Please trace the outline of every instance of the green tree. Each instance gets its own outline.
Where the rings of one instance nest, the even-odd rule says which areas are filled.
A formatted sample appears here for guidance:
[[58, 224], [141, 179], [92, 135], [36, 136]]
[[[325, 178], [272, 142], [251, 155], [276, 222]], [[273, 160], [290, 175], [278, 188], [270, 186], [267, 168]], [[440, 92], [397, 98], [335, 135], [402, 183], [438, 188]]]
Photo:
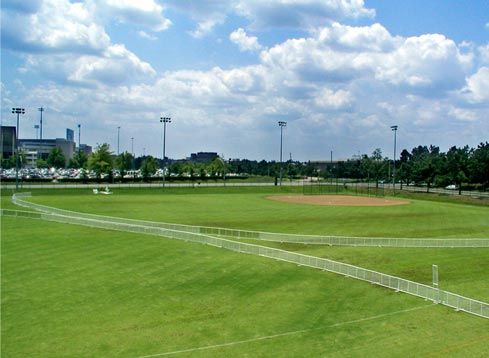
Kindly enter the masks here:
[[454, 146], [449, 149], [449, 150], [446, 154], [447, 176], [451, 182], [457, 185], [459, 190], [459, 195], [461, 192], [462, 182], [466, 182], [468, 179], [469, 149], [468, 145], [460, 149]]
[[257, 163], [256, 174], [264, 176], [273, 176], [273, 175], [270, 171], [271, 164], [268, 162], [264, 160], [261, 160], [261, 161]]
[[9, 158], [5, 159], [2, 158], [1, 165], [2, 168], [5, 169], [15, 168], [16, 162], [15, 164], [16, 158], [16, 156], [15, 155], [11, 155]]
[[141, 164], [141, 175], [143, 179], [143, 181], [148, 181], [151, 176], [155, 174], [158, 168], [158, 162], [155, 158], [151, 156], [147, 156], [143, 162]]
[[117, 156], [116, 159], [116, 166], [120, 171], [120, 176], [123, 177], [127, 171], [131, 170], [133, 166], [133, 161], [134, 159], [131, 153], [130, 153], [126, 151]]
[[399, 176], [401, 183], [401, 190], [402, 188], [402, 184], [404, 183], [409, 186], [409, 185], [413, 180], [413, 171], [411, 158], [412, 158], [411, 154], [405, 149], [404, 148], [400, 155]]
[[207, 175], [207, 167], [204, 163], [197, 165], [197, 171], [198, 169], [199, 176], [201, 179], [205, 179]]
[[379, 180], [385, 175], [386, 161], [382, 157], [382, 153], [380, 148], [376, 148], [370, 157], [365, 156], [363, 159], [363, 166], [367, 171], [368, 177], [375, 180], [377, 189], [379, 184]]
[[59, 168], [64, 168], [66, 163], [65, 158], [63, 154], [61, 149], [57, 147], [53, 147], [55, 148], [52, 148], [48, 155], [46, 162], [50, 167]]
[[222, 158], [218, 157], [217, 158], [213, 160], [210, 167], [213, 174], [220, 176], [224, 179], [227, 172], [228, 166], [226, 162], [222, 159]]
[[[302, 170], [302, 174], [308, 177], [312, 177], [315, 173], [315, 168], [313, 164], [309, 161], [303, 166]], [[280, 163], [277, 165], [272, 166], [273, 170], [273, 173], [279, 173], [279, 167]], [[333, 170], [335, 169], [331, 168], [332, 171], [335, 171]]]
[[87, 166], [88, 162], [88, 157], [86, 153], [81, 151], [79, 151], [72, 157], [74, 158], [70, 159], [69, 166], [71, 168], [84, 168]]
[[401, 190], [402, 188], [402, 183], [405, 183], [408, 187], [411, 182], [412, 182], [413, 178], [413, 171], [412, 166], [410, 162], [401, 162], [399, 170], [398, 170], [401, 183]]
[[424, 146], [419, 146], [412, 149], [413, 175], [416, 182], [424, 182], [427, 186], [427, 192], [429, 192], [431, 186], [435, 181], [436, 176], [442, 172], [443, 156], [440, 152], [439, 147], [430, 145], [430, 147]]
[[195, 171], [195, 164], [192, 162], [185, 162], [183, 166], [182, 167], [182, 174], [186, 174], [192, 178], [193, 178]]
[[285, 170], [287, 174], [290, 178], [291, 179], [296, 176], [297, 176], [299, 172], [298, 168], [297, 163], [293, 162], [289, 160], [287, 163], [286, 168], [286, 170]]
[[37, 168], [49, 168], [49, 164], [44, 160], [42, 159], [38, 159], [37, 158], [36, 163]]
[[105, 143], [104, 144], [98, 145], [93, 153], [88, 160], [88, 165], [89, 169], [94, 171], [97, 178], [101, 178], [102, 174], [110, 174], [113, 167], [113, 155], [110, 149], [109, 144]]
[[489, 188], [489, 142], [480, 143], [476, 149], [472, 151], [472, 153], [470, 156], [468, 167], [469, 167], [470, 179], [472, 183], [477, 183], [482, 184], [484, 188]]
[[183, 174], [182, 167], [183, 169], [183, 164], [179, 162], [172, 162], [169, 166], [168, 171], [169, 169], [169, 173], [177, 176], [181, 176], [182, 172]]

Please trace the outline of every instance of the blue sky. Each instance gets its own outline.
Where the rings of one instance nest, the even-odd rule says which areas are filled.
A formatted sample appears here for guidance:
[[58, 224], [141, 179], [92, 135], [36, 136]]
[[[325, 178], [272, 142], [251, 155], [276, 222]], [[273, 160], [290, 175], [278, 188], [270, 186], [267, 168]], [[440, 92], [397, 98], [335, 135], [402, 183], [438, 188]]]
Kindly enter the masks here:
[[21, 119], [20, 136], [35, 138], [40, 115], [37, 107], [44, 107], [43, 138], [64, 137], [66, 128], [76, 129], [81, 124], [82, 144], [110, 143], [112, 151], [117, 152], [117, 133], [120, 126], [120, 151], [131, 151], [134, 142], [134, 153], [162, 157], [163, 130], [159, 117], [172, 117], [172, 123], [167, 126], [166, 154], [171, 158], [183, 158], [196, 151], [215, 151], [227, 158], [238, 158], [278, 160], [280, 139], [279, 119], [289, 122], [284, 131], [284, 156], [303, 161], [329, 158], [331, 150], [339, 159], [380, 148], [386, 157], [393, 157], [393, 136], [389, 126], [398, 125], [398, 152], [420, 145], [437, 145], [445, 152], [451, 145], [475, 147], [489, 139], [489, 4], [487, 0], [419, 0], [401, 1], [379, 0], [234, 0], [230, 1], [138, 0], [42, 0], [34, 2], [3, 0], [1, 17], [1, 115], [2, 125], [15, 125], [11, 107], [25, 107], [26, 113]]

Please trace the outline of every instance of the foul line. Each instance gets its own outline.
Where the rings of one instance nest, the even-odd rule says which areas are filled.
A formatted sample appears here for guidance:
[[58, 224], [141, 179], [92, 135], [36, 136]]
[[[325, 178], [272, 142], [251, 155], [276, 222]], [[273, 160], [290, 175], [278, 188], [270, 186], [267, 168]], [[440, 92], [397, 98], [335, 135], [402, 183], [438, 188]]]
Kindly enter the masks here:
[[409, 309], [393, 312], [365, 318], [350, 321], [342, 322], [327, 326], [282, 333], [273, 335], [266, 336], [245, 340], [214, 345], [194, 348], [176, 351], [153, 354], [151, 355], [139, 356], [136, 358], [148, 358], [166, 356], [192, 352], [212, 349], [226, 347], [270, 339], [309, 332], [324, 329], [337, 327], [350, 324], [364, 322], [408, 312], [422, 309], [436, 305], [437, 304], [429, 304], [431, 305], [426, 305]]
[[461, 344], [453, 346], [443, 350], [424, 356], [422, 357], [425, 358], [432, 357], [447, 353], [467, 347], [471, 345], [483, 342], [489, 341], [489, 336], [485, 337], [484, 337]]

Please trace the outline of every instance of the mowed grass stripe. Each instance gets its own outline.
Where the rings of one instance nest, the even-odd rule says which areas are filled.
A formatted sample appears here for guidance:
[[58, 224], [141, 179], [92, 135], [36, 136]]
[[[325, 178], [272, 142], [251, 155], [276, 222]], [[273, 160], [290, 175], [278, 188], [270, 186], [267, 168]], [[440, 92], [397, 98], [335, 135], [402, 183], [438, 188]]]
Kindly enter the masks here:
[[[94, 356], [135, 357], [154, 352], [179, 350], [272, 335], [283, 332], [311, 329], [415, 307], [421, 303], [419, 299], [339, 276], [289, 264], [189, 243], [88, 228], [9, 218], [2, 218], [2, 353], [8, 356]], [[401, 317], [327, 330], [251, 343], [241, 347], [228, 347], [218, 351], [182, 354], [189, 357], [282, 356], [334, 357], [355, 356], [410, 356], [416, 346], [416, 353], [427, 355], [460, 345], [464, 356], [486, 356], [487, 346], [465, 344], [487, 336], [487, 321], [437, 306], [422, 313], [417, 312]], [[114, 216], [168, 218], [201, 225], [223, 221], [225, 226], [261, 230], [252, 226], [270, 225], [269, 232], [281, 227], [292, 231], [333, 229], [346, 230], [345, 223], [354, 222], [370, 230], [402, 233], [402, 226], [386, 211], [381, 212], [386, 226], [369, 225], [364, 211], [335, 213], [309, 206], [303, 210], [294, 206], [274, 207], [262, 198], [269, 192], [229, 194], [199, 194], [194, 198], [182, 191], [163, 194], [159, 191], [116, 193], [108, 200], [97, 198], [93, 194], [67, 193], [41, 199], [52, 200], [70, 210], [86, 209]], [[486, 235], [488, 209], [442, 203], [442, 207], [431, 207], [430, 203], [421, 202], [417, 214], [427, 218], [422, 225], [433, 226], [431, 233], [447, 231], [442, 224], [446, 219], [455, 236], [464, 230]], [[398, 266], [397, 253], [392, 250], [382, 263], [386, 268]], [[29, 271], [31, 267], [55, 267], [40, 275]], [[374, 262], [376, 256], [367, 251], [362, 260]], [[454, 255], [446, 259], [460, 265], [463, 260]], [[411, 261], [422, 268], [426, 259], [418, 260], [414, 257]], [[304, 218], [309, 215], [317, 221], [304, 225]], [[341, 256], [358, 256], [353, 252], [336, 252]], [[336, 220], [326, 221], [327, 214], [336, 214]], [[458, 212], [463, 212], [464, 220], [454, 220]], [[400, 257], [405, 267], [412, 262]], [[475, 278], [487, 277], [482, 270]], [[418, 228], [406, 227], [409, 232]], [[17, 227], [28, 228], [17, 232]]]
[[313, 331], [322, 330], [330, 328], [334, 328], [350, 324], [355, 324], [378, 319], [404, 313], [411, 312], [415, 310], [431, 307], [434, 304], [430, 304], [405, 310], [387, 313], [381, 315], [359, 319], [352, 321], [337, 323], [329, 326], [307, 329], [296, 331], [280, 333], [273, 335], [255, 338], [241, 341], [218, 344], [217, 345], [200, 347], [171, 352], [167, 352], [138, 357], [136, 358], [148, 358], [181, 354], [199, 351], [223, 348], [238, 345], [254, 342], [285, 337], [288, 336], [309, 333]]
[[432, 265], [436, 264], [439, 268], [439, 288], [484, 302], [489, 302], [489, 286], [486, 281], [489, 271], [489, 248], [401, 248], [351, 247], [305, 244], [298, 244], [271, 242], [256, 240], [240, 240], [244, 242], [277, 248], [298, 253], [329, 259], [354, 265], [428, 285], [432, 285]]
[[489, 237], [489, 208], [485, 207], [413, 200], [409, 205], [385, 207], [339, 207], [283, 203], [264, 199], [275, 192], [219, 194], [207, 194], [204, 188], [193, 190], [193, 195], [179, 194], [178, 188], [164, 192], [155, 189], [151, 194], [126, 191], [109, 196], [96, 196], [87, 191], [70, 196], [64, 195], [34, 196], [31, 200], [43, 204], [69, 210], [146, 220], [194, 225], [213, 226], [263, 231], [309, 234], [375, 237], [427, 237], [432, 238], [443, 237], [447, 238], [456, 237]]
[[[2, 354], [11, 357], [35, 356], [40, 357], [75, 356], [137, 357], [151, 352], [180, 350], [193, 346], [204, 346], [271, 335], [282, 332], [312, 329], [420, 306], [419, 299], [336, 275], [263, 258], [239, 254], [202, 245], [152, 237], [68, 225], [2, 217]], [[446, 346], [448, 342], [464, 342], [470, 337], [481, 337], [488, 327], [485, 320], [438, 306], [421, 314], [415, 313], [401, 319], [387, 319], [378, 323], [370, 322], [325, 332], [316, 332], [270, 342], [255, 342], [246, 347], [230, 347], [216, 353], [198, 353], [202, 357], [255, 355], [262, 356], [352, 356], [366, 351], [376, 356], [407, 355], [415, 343], [425, 355]], [[388, 355], [384, 347], [390, 347]]]
[[[218, 192], [201, 188], [195, 190], [182, 189], [144, 191], [130, 190], [118, 192], [111, 196], [99, 196], [79, 191], [71, 195], [60, 194], [45, 196], [34, 196], [31, 200], [56, 207], [115, 216], [133, 217], [138, 219], [275, 232], [332, 235], [387, 237], [489, 237], [489, 207], [413, 200], [411, 204], [391, 207], [337, 207], [282, 203], [264, 199], [277, 192], [274, 188], [257, 188], [257, 193], [246, 188]], [[487, 302], [489, 298], [489, 287], [486, 283], [489, 270], [489, 249], [430, 249], [321, 247], [314, 245], [285, 245], [258, 243], [348, 263], [422, 283], [431, 284], [431, 266], [437, 264], [440, 270], [440, 288]]]

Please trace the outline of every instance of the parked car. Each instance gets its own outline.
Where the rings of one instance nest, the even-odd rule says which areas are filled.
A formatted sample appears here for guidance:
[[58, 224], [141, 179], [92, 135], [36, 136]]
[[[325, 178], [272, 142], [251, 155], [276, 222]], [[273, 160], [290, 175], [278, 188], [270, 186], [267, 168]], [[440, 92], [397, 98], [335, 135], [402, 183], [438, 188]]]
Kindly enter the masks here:
[[459, 189], [455, 186], [457, 185], [452, 184], [447, 186], [446, 185], [445, 189], [450, 190], [456, 190]]

